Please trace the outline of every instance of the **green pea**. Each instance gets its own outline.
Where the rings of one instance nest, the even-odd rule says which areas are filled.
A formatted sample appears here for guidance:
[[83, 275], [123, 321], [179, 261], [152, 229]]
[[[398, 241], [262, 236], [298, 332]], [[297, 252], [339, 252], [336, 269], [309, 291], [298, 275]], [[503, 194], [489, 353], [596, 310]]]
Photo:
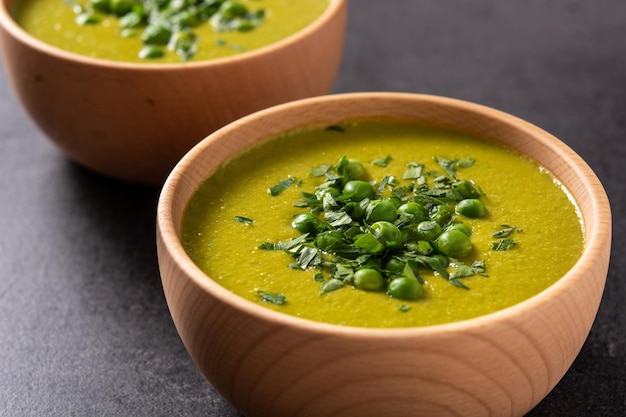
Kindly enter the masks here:
[[387, 291], [389, 295], [395, 298], [406, 300], [414, 300], [422, 296], [423, 292], [423, 287], [416, 278], [409, 277], [405, 276], [401, 276], [390, 281], [388, 286]]
[[167, 27], [163, 24], [156, 23], [158, 24], [152, 24], [146, 27], [142, 36], [142, 40], [147, 44], [160, 45], [167, 45], [172, 35], [172, 31]]
[[437, 248], [445, 255], [455, 258], [462, 258], [468, 256], [472, 250], [473, 246], [468, 236], [460, 230], [445, 230], [439, 237], [437, 241]]
[[355, 179], [361, 177], [366, 172], [361, 162], [355, 159], [349, 159], [345, 158], [342, 158], [337, 167], [337, 172], [345, 177], [351, 179]]
[[367, 198], [371, 198], [375, 193], [374, 187], [368, 182], [360, 180], [349, 180], [345, 185], [343, 189], [343, 195], [350, 196], [350, 200], [355, 201], [361, 201]]
[[354, 275], [353, 284], [356, 288], [367, 291], [379, 291], [383, 289], [385, 285], [385, 281], [382, 274], [375, 269], [371, 268], [363, 268], [356, 271]]
[[372, 224], [371, 228], [372, 232], [381, 243], [387, 247], [391, 248], [401, 246], [403, 239], [403, 235], [399, 228], [389, 222], [385, 221], [379, 221]]
[[399, 259], [393, 257], [389, 259], [385, 265], [385, 269], [388, 273], [393, 274], [399, 274], [403, 271], [405, 264], [404, 262]]
[[434, 249], [430, 242], [422, 240], [418, 240], [420, 241], [417, 241], [416, 250], [419, 254], [423, 255], [427, 255], [431, 253]]
[[471, 236], [472, 233], [471, 228], [464, 223], [454, 223], [445, 228], [447, 229], [445, 230], [458, 230], [462, 232], [468, 236]]
[[461, 201], [457, 204], [455, 208], [455, 212], [460, 215], [470, 218], [481, 218], [487, 215], [487, 211], [484, 205], [480, 200], [476, 199], [466, 199]]
[[393, 222], [397, 218], [395, 205], [391, 202], [386, 200], [371, 200], [366, 208], [365, 217], [367, 222], [372, 223], [378, 221], [384, 221]]
[[403, 204], [398, 208], [397, 213], [400, 218], [406, 218], [410, 224], [416, 224], [420, 222], [428, 219], [428, 211], [420, 204], [416, 202], [410, 202]]
[[416, 232], [418, 236], [422, 237], [426, 240], [431, 241], [435, 241], [443, 231], [442, 227], [434, 220], [429, 220], [421, 222], [417, 225], [417, 230]]
[[315, 226], [319, 219], [312, 213], [302, 213], [297, 215], [293, 218], [291, 223], [292, 227], [302, 233], [313, 233], [317, 230]]
[[446, 205], [441, 204], [441, 205], [432, 206], [429, 216], [431, 220], [435, 221], [442, 226], [449, 222], [452, 218], [452, 210]]
[[399, 208], [402, 204], [402, 200], [399, 198], [395, 196], [391, 196], [386, 199], [389, 201], [397, 208]]
[[157, 46], [153, 45], [148, 45], [144, 47], [139, 51], [138, 56], [142, 59], [152, 59], [159, 58], [163, 57], [165, 53], [164, 53], [163, 49]]

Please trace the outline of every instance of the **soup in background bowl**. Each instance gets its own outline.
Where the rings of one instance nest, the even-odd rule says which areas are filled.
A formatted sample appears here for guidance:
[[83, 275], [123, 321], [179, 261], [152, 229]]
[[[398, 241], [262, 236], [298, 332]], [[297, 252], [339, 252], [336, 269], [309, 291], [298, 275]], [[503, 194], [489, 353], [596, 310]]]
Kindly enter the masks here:
[[15, 0], [12, 4], [12, 15], [20, 27], [33, 36], [48, 44], [64, 50], [95, 58], [127, 62], [160, 63], [173, 63], [221, 58], [236, 55], [272, 44], [292, 35], [314, 22], [329, 7], [329, 0], [245, 0], [241, 1], [219, 0], [195, 1], [115, 0]]
[[332, 88], [342, 55], [346, 21], [346, 0], [330, 0], [326, 9], [313, 22], [294, 34], [269, 45], [233, 56], [217, 59], [166, 64], [131, 63], [87, 57], [52, 46], [31, 35], [17, 24], [12, 14], [16, 0], [1, 0], [0, 5], [0, 39], [5, 68], [12, 87], [25, 110], [40, 129], [73, 160], [99, 173], [130, 182], [160, 185], [178, 160], [196, 143], [211, 132], [247, 114], [284, 102], [328, 93]]
[[[610, 206], [602, 185], [587, 164], [565, 144], [539, 128], [506, 113], [472, 103], [442, 97], [397, 93], [357, 93], [313, 98], [280, 105], [252, 114], [215, 132], [192, 149], [173, 170], [162, 189], [157, 215], [157, 248], [164, 291], [176, 328], [194, 361], [215, 388], [246, 416], [368, 416], [391, 415], [416, 416], [449, 415], [480, 416], [485, 415], [522, 416], [544, 398], [569, 368], [583, 344], [597, 312], [605, 282], [610, 252], [611, 227]], [[581, 256], [563, 276], [538, 294], [504, 309], [477, 317], [445, 324], [399, 328], [369, 328], [325, 323], [283, 314], [235, 294], [208, 277], [186, 253], [182, 236], [183, 215], [194, 193], [219, 167], [243, 152], [295, 128], [306, 126], [333, 126], [347, 120], [381, 118], [404, 119], [420, 125], [473, 136], [504, 145], [545, 167], [568, 191], [579, 212], [585, 233]]]

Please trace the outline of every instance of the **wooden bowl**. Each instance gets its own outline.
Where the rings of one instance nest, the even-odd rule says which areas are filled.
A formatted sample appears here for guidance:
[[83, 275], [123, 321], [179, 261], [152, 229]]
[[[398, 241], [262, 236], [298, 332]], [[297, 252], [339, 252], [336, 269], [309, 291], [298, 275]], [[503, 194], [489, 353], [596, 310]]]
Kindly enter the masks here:
[[17, 96], [30, 116], [43, 132], [71, 158], [79, 163], [105, 175], [133, 182], [160, 185], [178, 160], [194, 145], [211, 132], [240, 117], [266, 107], [293, 100], [327, 93], [331, 90], [341, 59], [346, 20], [346, 0], [331, 0], [329, 7], [314, 23], [292, 36], [266, 47], [229, 58], [178, 64], [136, 64], [94, 59], [64, 51], [46, 44], [28, 34], [15, 23], [10, 14], [12, 0], [0, 0], [0, 37], [4, 62], [9, 79]]
[[[164, 185], [158, 208], [157, 247], [163, 286], [174, 323], [191, 356], [213, 386], [247, 417], [392, 416], [522, 416], [545, 397], [569, 368], [584, 343], [597, 312], [607, 274], [611, 240], [611, 218], [609, 202], [601, 184], [583, 160], [559, 140], [539, 128], [510, 115], [475, 104], [447, 98], [399, 93], [357, 93], [306, 99], [257, 112], [215, 132], [189, 152], [174, 169]], [[207, 277], [187, 256], [180, 242], [181, 214], [195, 189], [225, 160], [251, 146], [288, 129], [311, 123], [333, 124], [349, 117], [395, 116], [454, 129], [503, 142], [538, 161], [562, 181], [580, 207], [586, 233], [584, 251], [579, 261], [564, 277], [543, 292], [515, 306], [475, 319], [437, 326], [399, 329], [374, 329], [346, 327], [309, 321], [275, 312], [234, 295]]]

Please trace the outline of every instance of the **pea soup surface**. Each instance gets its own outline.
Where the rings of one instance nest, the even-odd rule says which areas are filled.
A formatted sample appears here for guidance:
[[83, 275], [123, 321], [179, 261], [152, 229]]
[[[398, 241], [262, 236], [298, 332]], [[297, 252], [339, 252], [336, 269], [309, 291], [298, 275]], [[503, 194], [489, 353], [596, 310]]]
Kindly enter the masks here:
[[[582, 253], [584, 234], [578, 210], [566, 191], [551, 174], [528, 159], [499, 145], [459, 133], [395, 121], [351, 121], [341, 125], [342, 129], [304, 129], [290, 132], [252, 149], [228, 162], [200, 186], [188, 204], [182, 222], [182, 238], [185, 249], [194, 262], [214, 281], [244, 298], [280, 312], [316, 321], [360, 327], [404, 327], [433, 325], [469, 319], [509, 307], [542, 291], [563, 276], [575, 263]], [[462, 262], [484, 261], [486, 273], [460, 278], [466, 289], [454, 285], [429, 268], [420, 269], [424, 292], [420, 298], [408, 301], [391, 297], [383, 291], [364, 291], [347, 285], [337, 290], [320, 294], [323, 283], [315, 279], [315, 271], [289, 267], [295, 260], [283, 251], [258, 249], [266, 242], [285, 242], [299, 235], [291, 223], [294, 216], [307, 210], [293, 205], [302, 198], [302, 192], [312, 193], [325, 179], [311, 176], [311, 168], [337, 163], [344, 155], [362, 162], [370, 179], [379, 181], [386, 175], [395, 175], [400, 184], [408, 164], [416, 162], [424, 164], [424, 172], [441, 172], [434, 156], [455, 160], [474, 160], [473, 165], [459, 171], [459, 178], [473, 181], [485, 193], [481, 198], [489, 214], [479, 219], [456, 217], [471, 228], [472, 253]], [[515, 226], [514, 245], [507, 250], [495, 250], [494, 246], [502, 239], [493, 236], [503, 225]], [[279, 305], [262, 300], [258, 291], [284, 295], [286, 303]], [[267, 189], [292, 176], [296, 181], [274, 197]], [[390, 162], [385, 167], [370, 163], [385, 158]], [[241, 217], [253, 222], [242, 222]]]
[[[76, 22], [77, 15], [65, 0], [16, 0], [13, 10], [14, 19], [23, 29], [42, 41], [65, 50], [95, 58], [127, 62], [160, 63], [180, 63], [182, 59], [173, 52], [166, 50], [165, 56], [157, 59], [147, 60], [139, 57], [138, 53], [144, 45], [140, 35], [123, 37], [120, 19], [114, 16], [99, 14], [101, 21], [96, 24], [80, 24]], [[264, 9], [265, 13], [262, 24], [252, 30], [215, 32], [207, 21], [192, 28], [198, 40], [197, 51], [191, 60], [195, 61], [221, 58], [260, 48], [281, 40], [301, 30], [318, 18], [329, 5], [329, 0], [244, 0], [240, 2], [252, 11]], [[75, 4], [86, 5], [88, 1], [76, 0]]]

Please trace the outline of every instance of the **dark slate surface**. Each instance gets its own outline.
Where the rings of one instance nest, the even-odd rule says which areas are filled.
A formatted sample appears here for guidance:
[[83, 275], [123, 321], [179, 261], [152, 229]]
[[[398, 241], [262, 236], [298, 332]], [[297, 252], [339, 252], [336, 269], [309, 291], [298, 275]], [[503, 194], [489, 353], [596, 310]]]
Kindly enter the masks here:
[[[98, 176], [69, 162], [33, 125], [18, 104], [3, 71], [0, 82], [0, 416], [240, 416], [203, 378], [188, 356], [174, 329], [164, 300], [156, 263], [154, 214], [159, 190], [121, 184]], [[532, 417], [563, 416], [626, 416], [626, 285], [625, 276], [626, 168], [626, 2], [616, 0], [486, 1], [395, 0], [382, 2], [351, 1], [345, 57], [334, 92], [386, 90], [436, 94], [469, 100], [504, 110], [536, 124], [561, 138], [588, 162], [604, 184], [612, 204], [615, 233], [608, 282], [598, 316], [587, 341], [573, 366], [549, 396], [527, 415]]]

